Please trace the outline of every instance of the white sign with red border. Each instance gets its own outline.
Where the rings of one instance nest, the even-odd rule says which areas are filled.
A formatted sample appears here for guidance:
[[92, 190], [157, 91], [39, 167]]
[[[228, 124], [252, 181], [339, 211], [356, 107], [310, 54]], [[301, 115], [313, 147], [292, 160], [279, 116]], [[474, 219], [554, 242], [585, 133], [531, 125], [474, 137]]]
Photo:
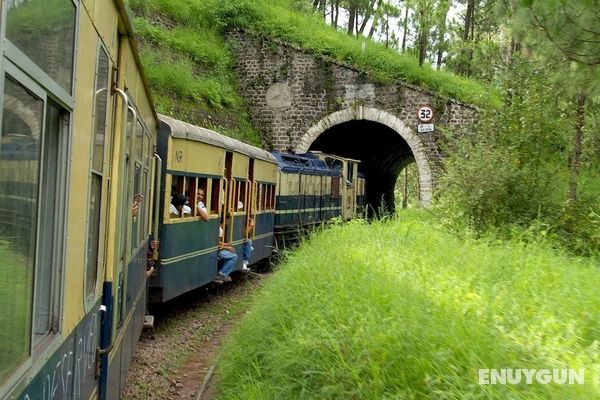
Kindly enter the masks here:
[[434, 116], [434, 111], [432, 107], [432, 106], [425, 104], [424, 105], [420, 105], [417, 110], [417, 118], [420, 122], [425, 123], [427, 123], [433, 120]]

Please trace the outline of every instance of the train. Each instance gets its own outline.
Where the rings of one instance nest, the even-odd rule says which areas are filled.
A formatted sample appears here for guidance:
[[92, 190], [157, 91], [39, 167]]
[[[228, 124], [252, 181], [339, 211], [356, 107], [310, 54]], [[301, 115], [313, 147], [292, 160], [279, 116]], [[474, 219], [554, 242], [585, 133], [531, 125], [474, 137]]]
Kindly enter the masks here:
[[[254, 249], [250, 265], [270, 258], [279, 249], [308, 231], [335, 218], [350, 219], [364, 211], [365, 180], [357, 174], [359, 161], [318, 152], [302, 154], [288, 154], [263, 150], [219, 134], [211, 130], [186, 123], [163, 115], [159, 115], [157, 155], [165, 164], [158, 174], [160, 181], [157, 217], [159, 228], [154, 230], [158, 235], [151, 238], [160, 242], [156, 264], [158, 268], [149, 280], [149, 303], [163, 303], [189, 291], [211, 283], [217, 276], [219, 237], [219, 227], [224, 233], [223, 241], [231, 243], [237, 254], [242, 254], [243, 241], [251, 238]], [[188, 213], [171, 214], [170, 210], [171, 200], [175, 196], [182, 196], [190, 204]], [[198, 189], [202, 189], [209, 219], [205, 221], [197, 215]], [[242, 269], [241, 256], [233, 271]], [[247, 230], [251, 218], [253, 222], [253, 230]]]
[[[87, 1], [63, 0], [1, 0], [0, 30], [2, 53], [0, 91], [2, 130], [0, 140], [0, 391], [0, 399], [118, 399], [151, 303], [164, 303], [194, 289], [214, 284], [218, 269], [217, 252], [221, 241], [230, 242], [239, 254], [245, 239], [253, 239], [252, 265], [269, 259], [279, 248], [306, 231], [335, 219], [349, 220], [364, 211], [366, 182], [359, 172], [360, 161], [323, 153], [291, 154], [267, 151], [156, 112], [151, 101], [149, 84], [140, 62], [132, 22], [123, 0]], [[171, 213], [172, 197], [186, 198], [188, 212]], [[203, 193], [208, 216], [204, 221], [197, 209], [199, 188]], [[156, 269], [151, 275], [147, 271], [149, 263]], [[242, 270], [241, 258], [234, 270]], [[247, 229], [251, 219], [255, 229]]]

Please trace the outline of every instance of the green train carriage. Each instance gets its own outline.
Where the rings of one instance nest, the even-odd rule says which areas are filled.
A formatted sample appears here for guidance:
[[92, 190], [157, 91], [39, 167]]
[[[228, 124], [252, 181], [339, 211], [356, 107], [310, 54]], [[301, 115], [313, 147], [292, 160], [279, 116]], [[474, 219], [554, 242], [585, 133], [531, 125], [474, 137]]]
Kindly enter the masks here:
[[[20, 399], [47, 398], [118, 398], [132, 354], [142, 328], [146, 296], [145, 271], [147, 238], [151, 228], [153, 155], [157, 118], [151, 104], [136, 50], [131, 23], [121, 0], [0, 0], [2, 60], [0, 64], [0, 91], [2, 130], [0, 143], [0, 301], [3, 305], [0, 313], [0, 397]], [[136, 216], [132, 215], [133, 197], [144, 198]]]
[[[160, 216], [161, 223], [159, 268], [150, 281], [150, 301], [155, 302], [164, 302], [182, 294], [210, 283], [215, 279], [217, 272], [217, 255], [219, 240], [219, 226], [224, 230], [223, 240], [232, 243], [237, 253], [241, 255], [243, 242], [248, 237], [253, 240], [254, 248], [251, 264], [269, 257], [272, 253], [276, 174], [276, 161], [270, 153], [209, 130], [164, 116], [160, 116], [161, 122], [158, 143], [158, 153], [166, 162], [161, 178], [161, 193]], [[198, 213], [198, 189], [203, 189], [205, 196], [204, 202], [209, 216], [208, 221], [202, 220]], [[171, 199], [177, 195], [186, 197], [188, 204], [177, 214], [171, 212]], [[255, 227], [249, 237], [245, 229], [251, 217], [255, 220]], [[240, 256], [236, 270], [242, 266]]]

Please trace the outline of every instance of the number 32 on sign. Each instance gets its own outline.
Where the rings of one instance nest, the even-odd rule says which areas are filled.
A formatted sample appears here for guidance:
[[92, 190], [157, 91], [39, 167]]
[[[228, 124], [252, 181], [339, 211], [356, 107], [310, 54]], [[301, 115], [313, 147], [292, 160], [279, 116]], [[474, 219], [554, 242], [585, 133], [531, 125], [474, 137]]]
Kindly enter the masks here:
[[432, 107], [429, 105], [421, 105], [418, 107], [417, 114], [417, 119], [418, 119], [420, 123], [428, 123], [432, 121], [434, 116], [434, 112]]
[[434, 113], [433, 108], [429, 105], [420, 105], [417, 110], [417, 118], [420, 122], [417, 127], [417, 131], [420, 133], [427, 132], [434, 132], [434, 124], [429, 122], [433, 121]]

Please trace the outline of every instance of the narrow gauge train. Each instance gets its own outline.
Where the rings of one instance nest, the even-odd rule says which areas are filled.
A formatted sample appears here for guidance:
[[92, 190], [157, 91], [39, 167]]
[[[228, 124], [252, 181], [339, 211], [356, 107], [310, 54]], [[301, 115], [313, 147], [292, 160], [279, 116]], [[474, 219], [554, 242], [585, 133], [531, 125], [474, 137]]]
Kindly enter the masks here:
[[[158, 135], [158, 155], [167, 162], [160, 175], [160, 204], [158, 214], [160, 222], [160, 247], [157, 272], [150, 278], [150, 302], [163, 302], [212, 282], [216, 276], [219, 226], [224, 230], [224, 241], [231, 243], [241, 256], [243, 241], [250, 237], [253, 242], [252, 264], [270, 257], [277, 246], [318, 224], [324, 223], [335, 217], [352, 218], [358, 213], [357, 198], [364, 198], [364, 179], [357, 176], [358, 161], [319, 153], [299, 155], [265, 151], [221, 135], [215, 132], [160, 115], [161, 122]], [[188, 200], [188, 211], [175, 214], [170, 212], [171, 199], [179, 194]], [[196, 206], [202, 200], [208, 212], [208, 222], [202, 219]], [[254, 230], [246, 229], [251, 218], [254, 222]], [[240, 270], [242, 260], [239, 256], [236, 270]], [[201, 200], [198, 196], [199, 191], [205, 195]]]
[[[0, 43], [2, 50], [0, 90], [2, 130], [0, 140], [0, 363], [0, 399], [41, 399], [118, 398], [143, 324], [148, 298], [162, 302], [214, 280], [219, 224], [225, 228], [225, 238], [240, 251], [249, 217], [255, 219], [253, 262], [269, 257], [278, 238], [337, 216], [349, 219], [358, 208], [365, 181], [357, 176], [357, 161], [322, 154], [288, 155], [270, 153], [205, 130], [155, 114], [133, 37], [133, 30], [123, 0], [1, 0]], [[172, 217], [169, 211], [171, 193], [187, 194], [192, 216]], [[157, 274], [148, 281], [146, 272], [149, 237], [160, 239]], [[210, 213], [208, 222], [199, 222], [194, 206], [198, 189], [203, 188]]]

